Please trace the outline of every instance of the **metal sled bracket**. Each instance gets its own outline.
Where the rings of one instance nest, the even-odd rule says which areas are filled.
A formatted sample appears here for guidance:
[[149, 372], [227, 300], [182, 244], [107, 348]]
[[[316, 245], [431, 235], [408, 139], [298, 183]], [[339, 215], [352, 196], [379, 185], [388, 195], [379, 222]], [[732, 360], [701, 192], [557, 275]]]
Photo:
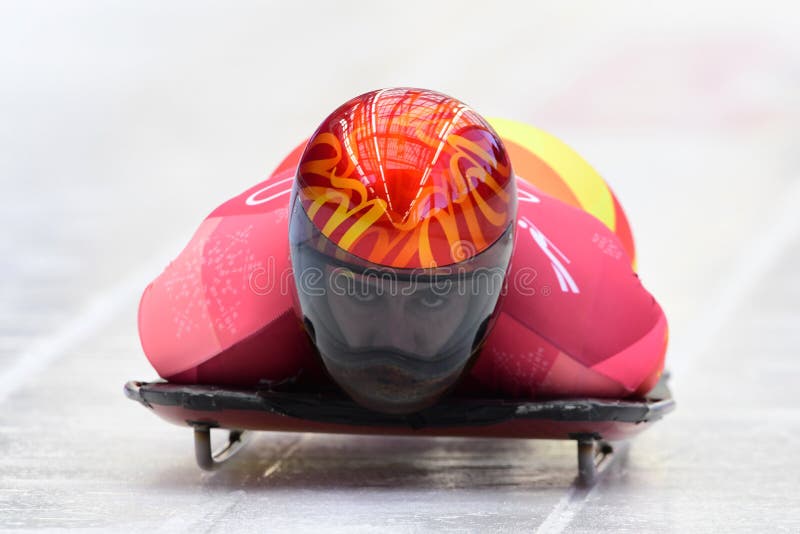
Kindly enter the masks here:
[[194, 435], [195, 455], [198, 466], [204, 470], [208, 471], [212, 471], [218, 468], [244, 448], [244, 446], [249, 438], [249, 433], [239, 430], [230, 430], [228, 436], [228, 442], [217, 451], [212, 452], [211, 445], [211, 425], [200, 423], [192, 423], [194, 430]]
[[580, 434], [572, 436], [577, 442], [578, 462], [578, 474], [577, 481], [580, 486], [587, 487], [594, 485], [597, 480], [598, 472], [602, 464], [607, 463], [614, 452], [614, 447], [608, 442], [603, 440], [599, 435], [593, 434]]

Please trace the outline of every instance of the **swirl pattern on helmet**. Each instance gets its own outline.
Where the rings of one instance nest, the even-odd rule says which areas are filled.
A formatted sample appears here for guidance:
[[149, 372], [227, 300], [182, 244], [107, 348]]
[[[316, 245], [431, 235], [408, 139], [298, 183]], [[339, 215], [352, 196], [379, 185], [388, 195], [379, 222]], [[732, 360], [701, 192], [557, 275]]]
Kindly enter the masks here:
[[458, 100], [433, 91], [403, 88], [374, 91], [350, 100], [331, 114], [310, 139], [298, 166], [296, 192], [308, 217], [325, 237], [340, 249], [375, 264], [401, 268], [433, 268], [458, 263], [487, 249], [507, 229], [515, 214], [516, 191], [509, 159], [503, 144], [489, 124], [473, 110]]

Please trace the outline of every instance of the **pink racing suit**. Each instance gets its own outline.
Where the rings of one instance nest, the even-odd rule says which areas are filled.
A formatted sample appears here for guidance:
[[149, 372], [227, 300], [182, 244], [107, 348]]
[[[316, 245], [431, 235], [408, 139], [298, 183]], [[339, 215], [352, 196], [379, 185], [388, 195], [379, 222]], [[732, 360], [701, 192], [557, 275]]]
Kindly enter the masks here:
[[[634, 272], [634, 251], [627, 220], [617, 200], [599, 176], [581, 183], [589, 167], [564, 145], [541, 131], [508, 121], [491, 122], [507, 146], [517, 178], [518, 203], [513, 256], [496, 321], [479, 354], [458, 387], [458, 394], [507, 398], [624, 397], [641, 396], [652, 388], [663, 370], [668, 334], [665, 314]], [[139, 308], [139, 331], [144, 352], [160, 376], [172, 382], [250, 387], [296, 379], [319, 387], [331, 384], [295, 311], [288, 234], [290, 192], [304, 143], [287, 156], [269, 178], [219, 206], [202, 223], [186, 247], [144, 291]], [[601, 207], [587, 191], [606, 202]]]

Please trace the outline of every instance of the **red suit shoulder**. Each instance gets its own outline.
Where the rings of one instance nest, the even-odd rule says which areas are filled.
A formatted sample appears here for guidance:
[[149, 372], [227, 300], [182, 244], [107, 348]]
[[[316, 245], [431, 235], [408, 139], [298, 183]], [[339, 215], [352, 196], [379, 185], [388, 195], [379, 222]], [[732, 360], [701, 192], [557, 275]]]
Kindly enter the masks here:
[[631, 259], [616, 234], [592, 215], [543, 193], [521, 178], [518, 182], [519, 205], [515, 242], [506, 294], [495, 325], [471, 373], [472, 380], [499, 394], [520, 397], [559, 397], [582, 396], [623, 397], [648, 391], [660, 377], [667, 343], [667, 323], [663, 311], [632, 269]]
[[288, 204], [296, 163], [304, 143], [291, 153], [269, 178], [219, 206], [205, 219], [184, 249], [145, 290], [140, 302], [138, 319], [140, 338], [145, 354], [160, 376], [174, 382], [252, 385], [262, 380], [281, 381], [317, 369], [312, 347], [292, 308], [294, 288], [288, 249]]

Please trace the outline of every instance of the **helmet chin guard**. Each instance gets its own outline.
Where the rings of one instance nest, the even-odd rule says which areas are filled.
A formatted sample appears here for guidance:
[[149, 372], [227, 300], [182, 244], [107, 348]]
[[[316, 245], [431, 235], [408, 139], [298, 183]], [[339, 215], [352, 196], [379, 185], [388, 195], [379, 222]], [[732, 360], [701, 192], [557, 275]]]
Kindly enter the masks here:
[[432, 405], [457, 383], [488, 333], [503, 288], [512, 250], [516, 195], [513, 174], [503, 144], [485, 120], [461, 102], [433, 91], [414, 89], [390, 89], [368, 93], [346, 103], [329, 116], [310, 139], [299, 164], [292, 195], [290, 230], [290, 246], [297, 291], [298, 315], [304, 319], [328, 373], [353, 400], [372, 410], [388, 413], [412, 413]]

